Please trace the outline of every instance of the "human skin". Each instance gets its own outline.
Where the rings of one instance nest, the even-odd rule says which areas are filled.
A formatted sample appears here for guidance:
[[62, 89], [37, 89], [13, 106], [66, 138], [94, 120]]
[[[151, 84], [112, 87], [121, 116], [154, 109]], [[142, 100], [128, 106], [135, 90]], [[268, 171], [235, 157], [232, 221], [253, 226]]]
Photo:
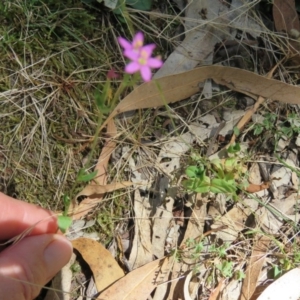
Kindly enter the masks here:
[[[72, 245], [64, 236], [58, 233], [57, 220], [56, 216], [51, 212], [33, 205], [12, 198], [0, 193], [0, 245], [9, 240], [26, 232], [19, 241], [5, 248], [0, 253], [0, 299], [21, 300], [32, 300], [38, 295], [41, 289], [69, 260], [72, 254]], [[28, 228], [33, 228], [29, 232]]]

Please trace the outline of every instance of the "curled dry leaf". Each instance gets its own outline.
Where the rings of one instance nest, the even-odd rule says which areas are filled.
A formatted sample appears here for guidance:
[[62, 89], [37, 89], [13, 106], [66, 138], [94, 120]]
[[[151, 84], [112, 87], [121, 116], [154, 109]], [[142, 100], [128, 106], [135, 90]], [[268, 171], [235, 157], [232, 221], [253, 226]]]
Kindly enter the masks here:
[[81, 254], [83, 258], [88, 264], [92, 271], [98, 291], [102, 291], [109, 286], [119, 279], [124, 276], [124, 272], [119, 266], [115, 259], [113, 258], [111, 254], [106, 248], [96, 241], [90, 239], [84, 238], [79, 238], [72, 241], [73, 247]]
[[81, 201], [79, 205], [71, 206], [70, 205], [69, 213], [72, 217], [74, 221], [75, 220], [79, 219], [84, 216], [92, 210], [98, 203], [102, 201], [104, 194], [110, 192], [120, 189], [128, 187], [133, 185], [133, 183], [128, 181], [123, 181], [125, 182], [118, 182], [105, 185], [104, 186], [100, 185], [93, 185], [91, 184], [85, 187], [76, 197], [76, 199], [81, 196], [88, 196], [82, 201]]
[[[117, 130], [114, 122], [112, 119], [107, 122], [107, 132], [106, 134], [109, 138], [104, 146], [98, 159], [98, 161], [95, 167], [95, 171], [97, 171], [97, 176], [93, 180], [94, 183], [87, 186], [76, 197], [72, 202], [69, 208], [68, 214], [72, 216], [74, 221], [75, 220], [79, 219], [89, 213], [104, 197], [105, 193], [113, 191], [119, 189], [118, 184], [114, 183], [106, 186], [107, 180], [107, 174], [108, 164], [110, 157], [116, 146], [116, 142], [112, 139], [117, 135]], [[78, 205], [77, 198], [82, 195], [89, 196], [85, 199]], [[122, 186], [122, 183], [119, 184]]]
[[100, 295], [97, 299], [102, 300], [102, 299], [117, 300], [140, 300], [147, 299], [156, 286], [158, 285], [160, 277], [165, 272], [165, 268], [168, 264], [168, 259], [163, 258], [153, 261], [143, 266], [132, 271], [122, 278], [115, 283], [103, 292]]

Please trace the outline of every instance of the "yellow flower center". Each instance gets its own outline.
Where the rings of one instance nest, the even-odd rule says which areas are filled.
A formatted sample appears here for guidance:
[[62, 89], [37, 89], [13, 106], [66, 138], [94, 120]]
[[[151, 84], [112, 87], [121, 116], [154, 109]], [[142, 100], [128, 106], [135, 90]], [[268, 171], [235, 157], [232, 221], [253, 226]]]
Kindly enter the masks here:
[[141, 41], [136, 41], [134, 45], [134, 49], [137, 50], [141, 47], [143, 46], [143, 42]]
[[147, 63], [148, 53], [146, 51], [142, 50], [140, 54], [140, 56], [138, 60], [139, 64], [144, 65], [148, 64]]

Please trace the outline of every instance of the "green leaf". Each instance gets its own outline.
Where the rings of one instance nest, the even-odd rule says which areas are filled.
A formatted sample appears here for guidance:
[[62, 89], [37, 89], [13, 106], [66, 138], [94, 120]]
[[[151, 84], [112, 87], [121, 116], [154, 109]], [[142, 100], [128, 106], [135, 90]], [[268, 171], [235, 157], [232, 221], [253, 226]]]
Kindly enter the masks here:
[[235, 279], [239, 281], [245, 278], [245, 274], [242, 270], [238, 270], [235, 275]]
[[237, 159], [235, 157], [231, 157], [229, 158], [228, 158], [225, 160], [224, 167], [227, 173], [228, 172], [233, 171], [234, 169], [237, 165]]
[[186, 180], [182, 182], [183, 187], [188, 190], [192, 190], [194, 185], [194, 180], [192, 179], [190, 180]]
[[186, 170], [185, 172], [188, 177], [191, 178], [195, 178], [197, 174], [198, 168], [195, 166], [189, 166]]
[[200, 180], [204, 180], [203, 179], [205, 175], [205, 170], [203, 166], [202, 165], [198, 167], [196, 166], [189, 166], [186, 170], [186, 175], [191, 178], [199, 178]]
[[282, 127], [281, 128], [281, 132], [286, 136], [289, 138], [292, 137], [293, 133], [293, 128], [289, 127], [284, 127], [286, 126]]
[[278, 278], [282, 273], [282, 269], [278, 266], [276, 264], [273, 268], [274, 274], [274, 278]]
[[66, 232], [71, 225], [72, 223], [72, 219], [70, 217], [64, 216], [58, 216], [57, 220], [59, 229], [64, 233]]
[[63, 195], [64, 211], [63, 215], [65, 216], [67, 213], [71, 202], [70, 198], [66, 195]]
[[234, 134], [237, 136], [239, 136], [240, 135], [240, 131], [238, 127], [235, 126], [233, 129]]
[[219, 269], [222, 275], [222, 276], [227, 277], [232, 277], [233, 273], [232, 275], [233, 267], [233, 262], [232, 262], [225, 261], [220, 264], [216, 265], [217, 269]]
[[216, 158], [217, 159], [212, 159], [211, 162], [214, 166], [216, 169], [222, 169], [223, 167], [220, 159]]
[[100, 93], [99, 89], [96, 89], [94, 96], [95, 98], [96, 104], [98, 108], [103, 114], [107, 114], [110, 113], [111, 109], [111, 108], [106, 106], [105, 103], [107, 99], [107, 95], [109, 86], [105, 87], [104, 86], [104, 90], [102, 94]]
[[198, 193], [206, 193], [210, 191], [210, 183], [211, 181], [209, 177], [204, 175], [202, 179], [195, 180], [195, 183], [192, 190]]
[[85, 169], [80, 169], [78, 174], [77, 177], [77, 182], [87, 182], [93, 179], [94, 179], [97, 174], [97, 171], [93, 171], [92, 173], [86, 174], [86, 173]]
[[264, 128], [261, 124], [256, 124], [254, 130], [253, 134], [256, 135], [257, 135], [261, 134]]
[[153, 0], [126, 0], [126, 4], [131, 6], [132, 8], [144, 11], [147, 11], [151, 10]]
[[204, 186], [199, 186], [193, 190], [197, 193], [208, 193], [210, 190], [210, 186], [208, 186], [202, 185]]
[[235, 144], [229, 146], [229, 148], [227, 150], [228, 153], [234, 154], [242, 150], [241, 149], [241, 148], [239, 143], [235, 143]]
[[214, 178], [211, 183], [211, 192], [218, 193], [235, 193], [237, 188], [235, 184], [232, 183], [234, 182], [229, 181], [229, 182], [224, 179]]
[[[104, 1], [105, 6], [111, 9], [115, 9], [118, 3], [118, 0], [104, 0]], [[98, 2], [102, 2], [103, 0], [97, 0]]]

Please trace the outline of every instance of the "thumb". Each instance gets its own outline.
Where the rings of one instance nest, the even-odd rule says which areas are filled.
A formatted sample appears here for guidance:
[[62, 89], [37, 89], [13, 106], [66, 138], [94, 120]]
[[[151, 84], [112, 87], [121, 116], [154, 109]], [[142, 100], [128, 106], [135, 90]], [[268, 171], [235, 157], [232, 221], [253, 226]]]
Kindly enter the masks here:
[[23, 300], [32, 300], [38, 295], [41, 289], [70, 259], [72, 252], [72, 245], [66, 238], [61, 235], [55, 234], [46, 234], [34, 236], [26, 237], [16, 244], [11, 246], [0, 253], [0, 299]]

